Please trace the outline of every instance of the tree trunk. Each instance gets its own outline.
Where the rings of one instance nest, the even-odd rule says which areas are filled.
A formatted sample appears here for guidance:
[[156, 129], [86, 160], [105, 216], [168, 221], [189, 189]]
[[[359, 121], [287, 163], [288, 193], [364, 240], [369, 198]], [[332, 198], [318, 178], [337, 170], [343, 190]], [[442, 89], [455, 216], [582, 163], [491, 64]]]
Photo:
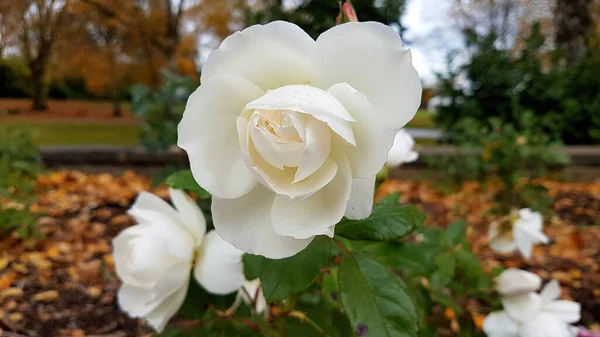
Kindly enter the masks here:
[[32, 96], [32, 110], [37, 111], [42, 111], [47, 109], [45, 91], [44, 74], [45, 76], [45, 68], [38, 64], [31, 67]]
[[111, 45], [109, 52], [111, 73], [111, 98], [113, 106], [113, 117], [118, 118], [122, 116], [122, 112], [120, 103], [119, 90], [119, 81], [118, 70], [117, 68], [118, 64], [116, 48], [114, 45]]
[[566, 54], [566, 61], [571, 62], [583, 54], [587, 51], [587, 43], [593, 28], [592, 9], [591, 11], [592, 0], [557, 0], [555, 10], [555, 25], [556, 43]]
[[114, 118], [118, 118], [122, 116], [122, 112], [120, 103], [120, 99], [118, 89], [118, 81], [115, 79], [113, 79], [112, 96], [113, 112], [113, 116]]

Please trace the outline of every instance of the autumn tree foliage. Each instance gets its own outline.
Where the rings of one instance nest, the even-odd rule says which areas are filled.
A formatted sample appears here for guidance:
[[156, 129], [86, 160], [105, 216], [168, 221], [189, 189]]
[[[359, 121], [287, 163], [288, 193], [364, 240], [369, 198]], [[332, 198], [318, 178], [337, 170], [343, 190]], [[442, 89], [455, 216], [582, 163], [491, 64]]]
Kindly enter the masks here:
[[44, 110], [46, 106], [44, 81], [50, 59], [60, 33], [71, 0], [3, 0], [3, 5], [6, 9], [5, 13], [12, 20], [16, 21], [18, 27], [12, 34], [18, 39], [21, 55], [27, 63], [30, 71], [31, 87], [31, 92], [34, 110]]

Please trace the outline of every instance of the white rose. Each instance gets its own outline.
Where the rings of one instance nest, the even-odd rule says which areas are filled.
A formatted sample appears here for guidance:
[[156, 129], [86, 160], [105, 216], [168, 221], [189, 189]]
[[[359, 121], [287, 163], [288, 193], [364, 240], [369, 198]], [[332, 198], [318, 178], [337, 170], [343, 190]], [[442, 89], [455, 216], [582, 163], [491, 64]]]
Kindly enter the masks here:
[[531, 256], [533, 245], [541, 243], [546, 244], [550, 241], [542, 231], [543, 225], [542, 217], [540, 213], [532, 211], [526, 208], [513, 213], [509, 216], [498, 221], [493, 222], [490, 226], [488, 234], [490, 246], [493, 250], [501, 253], [514, 251], [518, 249], [525, 259], [529, 259]]
[[242, 252], [220, 238], [216, 231], [206, 232], [205, 219], [201, 211], [191, 199], [183, 191], [170, 189], [170, 196], [177, 210], [157, 196], [146, 192], [141, 193], [128, 213], [134, 217], [138, 224], [124, 230], [113, 241], [116, 272], [123, 283], [118, 293], [118, 305], [132, 317], [143, 317], [156, 331], [162, 331], [170, 318], [178, 311], [186, 296], [192, 267], [197, 281], [209, 292], [217, 294], [226, 294], [237, 290], [244, 281], [242, 258]]
[[421, 87], [418, 75], [412, 65], [410, 52], [403, 49], [399, 35], [390, 27], [374, 22], [353, 22], [337, 26], [324, 33], [315, 41], [295, 25], [281, 21], [250, 27], [225, 39], [219, 48], [210, 55], [202, 71], [201, 86], [189, 98], [178, 132], [178, 145], [187, 151], [194, 177], [200, 185], [213, 195], [212, 209], [215, 228], [224, 239], [245, 252], [273, 258], [289, 257], [304, 249], [316, 235], [333, 235], [335, 225], [344, 215], [353, 219], [365, 218], [371, 213], [375, 176], [384, 165], [396, 131], [412, 119], [420, 103]]
[[536, 291], [540, 288], [542, 280], [539, 276], [530, 272], [514, 268], [509, 268], [496, 277], [496, 289], [502, 296], [510, 296], [521, 295], [535, 291]]
[[393, 167], [398, 166], [402, 164], [416, 161], [419, 157], [419, 153], [413, 150], [415, 143], [414, 138], [407, 132], [403, 128], [397, 132], [391, 149], [388, 154], [388, 158], [386, 162], [387, 165]]
[[561, 296], [558, 281], [554, 280], [545, 285], [540, 294], [534, 292], [523, 295], [503, 297], [502, 302], [504, 310], [490, 313], [484, 320], [483, 329], [487, 336], [492, 337], [573, 337], [578, 331], [568, 324], [579, 321], [581, 308], [579, 303], [557, 299]]

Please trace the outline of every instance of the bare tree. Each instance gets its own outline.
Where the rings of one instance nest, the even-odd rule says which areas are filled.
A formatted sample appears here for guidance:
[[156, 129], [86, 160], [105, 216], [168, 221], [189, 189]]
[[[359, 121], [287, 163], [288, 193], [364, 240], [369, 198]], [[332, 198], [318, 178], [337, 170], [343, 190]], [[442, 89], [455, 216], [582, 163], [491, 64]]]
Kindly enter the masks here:
[[517, 36], [519, 27], [519, 17], [522, 10], [523, 0], [455, 0], [454, 5], [454, 13], [458, 26], [462, 29], [467, 29], [472, 30], [481, 35], [493, 34], [497, 36], [497, 43], [502, 47], [506, 48], [511, 46]]
[[49, 60], [58, 35], [59, 35], [68, 5], [69, 0], [12, 0], [11, 4], [18, 12], [20, 16], [21, 30], [19, 36], [22, 54], [27, 62], [31, 74], [32, 96], [32, 104], [33, 110], [46, 110], [45, 83], [45, 77]]
[[592, 6], [595, 0], [557, 0], [554, 13], [555, 37], [557, 46], [563, 49], [566, 54], [566, 61], [571, 62], [586, 52], [588, 44], [588, 40], [594, 32], [594, 21], [592, 15]]

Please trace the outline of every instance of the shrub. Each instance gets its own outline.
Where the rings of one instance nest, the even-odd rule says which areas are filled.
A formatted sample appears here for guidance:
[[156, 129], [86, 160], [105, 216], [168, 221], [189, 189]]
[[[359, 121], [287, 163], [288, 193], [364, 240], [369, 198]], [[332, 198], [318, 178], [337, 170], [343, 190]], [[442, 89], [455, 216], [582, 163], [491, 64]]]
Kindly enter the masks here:
[[30, 133], [21, 128], [4, 128], [0, 134], [0, 235], [5, 235], [15, 232], [18, 237], [26, 238], [36, 234], [35, 226], [37, 215], [30, 213], [30, 208], [35, 199], [36, 176], [41, 171], [41, 164], [39, 152], [32, 140]]
[[149, 88], [143, 85], [134, 85], [130, 90], [132, 101], [131, 109], [134, 114], [145, 117], [145, 123], [142, 128], [143, 133], [142, 138], [142, 143], [148, 151], [154, 152], [168, 149], [172, 145], [177, 143], [177, 125], [182, 117], [186, 102], [191, 93], [197, 88], [198, 83], [191, 78], [176, 75], [163, 70], [164, 84], [157, 90], [153, 91]]
[[17, 59], [8, 59], [0, 61], [0, 97], [5, 97], [20, 98], [29, 96], [29, 74], [26, 65], [21, 61]]
[[[497, 195], [497, 199], [500, 211], [505, 212], [514, 207], [529, 207], [542, 212], [547, 211], [550, 204], [543, 187], [534, 183], [535, 178], [545, 175], [553, 166], [564, 165], [568, 163], [568, 157], [560, 152], [562, 143], [553, 139], [542, 131], [532, 112], [526, 111], [519, 114], [520, 118], [517, 125], [502, 122], [501, 118], [493, 117], [483, 123], [473, 118], [463, 118], [454, 126], [453, 131], [448, 137], [465, 152], [462, 156], [445, 156], [432, 161], [433, 165], [445, 171], [454, 184], [458, 184], [470, 179], [476, 179], [482, 182], [486, 182], [490, 180], [499, 180], [502, 187]], [[522, 183], [525, 177], [526, 183]]]
[[[571, 63], [567, 66], [555, 62], [560, 56], [558, 52], [544, 53], [541, 48], [544, 41], [539, 32], [539, 26], [534, 24], [533, 33], [525, 42], [523, 50], [515, 57], [512, 50], [499, 49], [496, 45], [496, 35], [479, 36], [472, 32], [465, 32], [468, 48], [475, 51], [470, 62], [448, 76], [441, 78], [440, 95], [446, 97], [448, 102], [439, 108], [435, 121], [439, 125], [450, 131], [455, 130], [461, 119], [472, 118], [483, 123], [488, 123], [490, 117], [496, 117], [503, 123], [517, 125], [523, 111], [531, 111], [537, 125], [552, 138], [557, 138], [568, 144], [594, 144], [600, 142], [600, 77], [595, 75], [600, 65], [600, 57], [595, 53], [591, 53]], [[457, 79], [462, 76], [470, 83], [467, 87], [457, 86]], [[544, 69], [542, 61], [545, 57], [552, 61], [549, 69]]]

